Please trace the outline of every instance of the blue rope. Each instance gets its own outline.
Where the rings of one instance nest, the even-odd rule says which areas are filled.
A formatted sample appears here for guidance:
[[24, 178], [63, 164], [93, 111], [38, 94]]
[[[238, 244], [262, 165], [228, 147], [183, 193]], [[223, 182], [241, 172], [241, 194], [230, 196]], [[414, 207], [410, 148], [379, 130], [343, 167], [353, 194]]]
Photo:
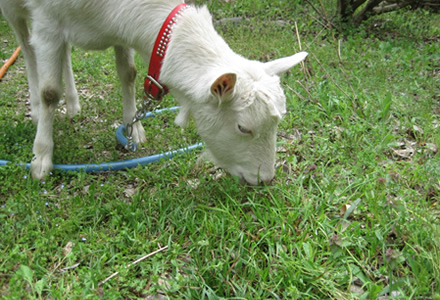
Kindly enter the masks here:
[[[140, 165], [143, 166], [161, 160], [161, 159], [166, 160], [173, 158], [175, 155], [188, 152], [202, 147], [204, 143], [200, 143], [174, 150], [159, 154], [133, 159], [125, 160], [123, 161], [107, 162], [99, 164], [54, 164], [54, 169], [77, 172], [82, 171], [87, 173], [96, 172], [121, 170], [136, 167]], [[123, 134], [125, 127], [122, 123], [116, 131], [116, 138], [121, 145], [125, 147], [127, 144], [127, 139]], [[144, 119], [155, 116], [165, 111], [176, 111], [180, 108], [176, 106], [177, 107], [166, 108], [147, 113], [144, 117]], [[4, 160], [0, 160], [0, 166], [7, 165], [11, 161]], [[30, 168], [30, 163], [19, 163], [19, 165], [28, 169]], [[132, 144], [137, 148], [135, 143]]]

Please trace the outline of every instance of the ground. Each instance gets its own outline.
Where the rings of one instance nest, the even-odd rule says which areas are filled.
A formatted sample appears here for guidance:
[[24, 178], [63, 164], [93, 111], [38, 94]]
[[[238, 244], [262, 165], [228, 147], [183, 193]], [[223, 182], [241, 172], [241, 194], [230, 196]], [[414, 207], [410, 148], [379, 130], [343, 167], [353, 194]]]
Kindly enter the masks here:
[[[335, 7], [322, 5], [325, 14], [319, 14], [301, 1], [252, 1], [208, 2], [219, 32], [235, 51], [248, 58], [265, 61], [305, 50], [311, 54], [303, 67], [296, 67], [281, 78], [289, 109], [279, 128], [276, 178], [271, 186], [249, 187], [210, 165], [196, 167], [198, 151], [179, 156], [172, 160], [123, 171], [95, 174], [55, 172], [44, 181], [31, 180], [28, 170], [14, 164], [0, 168], [0, 229], [3, 234], [0, 243], [0, 298], [30, 298], [64, 299], [69, 298], [222, 299], [407, 299], [411, 298], [440, 299], [440, 224], [439, 217], [440, 163], [438, 149], [440, 142], [440, 54], [438, 50], [440, 19], [437, 14], [422, 10], [404, 10], [372, 18], [357, 28], [338, 28], [332, 17]], [[143, 156], [199, 142], [194, 125], [182, 130], [173, 124], [173, 114], [145, 121], [147, 140], [138, 153], [126, 153], [117, 144], [114, 133], [122, 117], [121, 93], [114, 66], [113, 51], [87, 52], [74, 47], [72, 57], [76, 83], [80, 92], [81, 114], [69, 122], [61, 103], [55, 126], [55, 163], [95, 163]], [[28, 92], [23, 59], [21, 55], [0, 82], [0, 158], [16, 162], [30, 162], [36, 127], [29, 118]], [[0, 62], [6, 61], [16, 47], [15, 39], [4, 18], [0, 18]], [[146, 65], [137, 57], [138, 75], [138, 98], [142, 99], [142, 74], [146, 74]], [[164, 246], [168, 248], [136, 264], [130, 263]], [[165, 107], [176, 105], [171, 95], [160, 106]], [[119, 275], [99, 285], [117, 270]]]

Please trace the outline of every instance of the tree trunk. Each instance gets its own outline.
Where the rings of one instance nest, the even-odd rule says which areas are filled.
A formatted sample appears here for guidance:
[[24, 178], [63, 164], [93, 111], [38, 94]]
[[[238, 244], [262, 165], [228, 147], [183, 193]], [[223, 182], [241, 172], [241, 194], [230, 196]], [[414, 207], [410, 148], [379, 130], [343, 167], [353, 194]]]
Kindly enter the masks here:
[[[396, 10], [409, 6], [413, 8], [418, 8], [431, 9], [435, 11], [440, 10], [440, 0], [337, 0], [337, 12], [342, 23], [351, 23], [357, 26], [364, 20], [371, 16]], [[358, 12], [358, 10], [363, 4], [363, 6]]]
[[337, 3], [337, 11], [341, 19], [341, 21], [345, 23], [348, 22], [351, 16], [352, 12], [352, 8], [350, 2], [350, 0], [338, 0]]
[[374, 7], [375, 7], [383, 1], [381, 0], [369, 0], [359, 13], [353, 16], [353, 22], [355, 25], [359, 25], [362, 21], [368, 18], [373, 12]]

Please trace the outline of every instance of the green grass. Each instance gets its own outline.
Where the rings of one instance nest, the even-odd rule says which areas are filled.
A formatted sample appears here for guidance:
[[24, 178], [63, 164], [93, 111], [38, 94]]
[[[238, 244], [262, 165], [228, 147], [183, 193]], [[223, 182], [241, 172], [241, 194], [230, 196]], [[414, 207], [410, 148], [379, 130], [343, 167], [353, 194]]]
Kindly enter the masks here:
[[[359, 28], [340, 33], [322, 28], [314, 11], [309, 7], [285, 0], [273, 2], [233, 1], [229, 3], [210, 1], [210, 8], [216, 18], [247, 16], [239, 25], [222, 25], [218, 29], [234, 50], [251, 59], [268, 60], [300, 51], [293, 21], [297, 22], [302, 48], [310, 53], [304, 74], [298, 66], [282, 78], [287, 100], [288, 113], [279, 127], [278, 171], [272, 186], [252, 188], [240, 185], [235, 179], [210, 166], [196, 167], [197, 151], [179, 156], [172, 160], [124, 171], [94, 174], [55, 172], [43, 182], [31, 180], [29, 171], [13, 164], [0, 168], [0, 299], [29, 298], [68, 299], [90, 298], [121, 299], [163, 295], [172, 299], [375, 299], [383, 296], [392, 299], [440, 299], [440, 224], [439, 217], [440, 163], [438, 151], [440, 144], [440, 54], [438, 50], [440, 17], [425, 11], [401, 11], [370, 19]], [[56, 115], [55, 136], [54, 163], [94, 163], [144, 156], [198, 142], [195, 127], [183, 130], [174, 126], [172, 113], [144, 122], [148, 142], [135, 154], [122, 152], [115, 139], [115, 127], [121, 123], [122, 109], [120, 87], [114, 68], [113, 51], [89, 52], [74, 48], [72, 61], [83, 111], [71, 123], [61, 111]], [[0, 158], [16, 162], [29, 161], [36, 128], [27, 116], [29, 108], [24, 62], [21, 56], [0, 82]], [[8, 58], [16, 46], [14, 37], [5, 20], [0, 17], [0, 62]], [[138, 58], [138, 99], [142, 98], [142, 82], [147, 66]], [[166, 245], [170, 248], [133, 266], [131, 262]], [[120, 274], [101, 286], [97, 285], [117, 270]], [[164, 100], [162, 107], [176, 105], [171, 95]], [[281, 26], [272, 21], [281, 19], [288, 22]]]

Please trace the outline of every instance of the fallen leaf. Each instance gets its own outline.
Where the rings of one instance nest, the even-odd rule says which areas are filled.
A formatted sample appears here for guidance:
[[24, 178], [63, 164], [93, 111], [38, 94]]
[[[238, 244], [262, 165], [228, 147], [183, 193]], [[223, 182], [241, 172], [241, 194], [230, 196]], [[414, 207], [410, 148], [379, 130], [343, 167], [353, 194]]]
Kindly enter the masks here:
[[435, 154], [434, 155], [438, 153], [438, 148], [436, 144], [432, 143], [426, 143], [425, 147], [426, 149], [427, 150], [431, 152], [433, 153], [431, 154]]
[[399, 150], [393, 149], [393, 152], [400, 157], [405, 158], [409, 158], [414, 155], [415, 151], [413, 148], [408, 148], [404, 149], [397, 149]]
[[421, 134], [425, 133], [424, 132], [423, 129], [422, 129], [416, 125], [413, 125], [413, 130], [418, 133]]
[[196, 189], [200, 184], [200, 180], [196, 179], [192, 180], [187, 180], [188, 185], [192, 187], [194, 189]]
[[350, 286], [350, 292], [353, 293], [360, 295], [361, 295], [364, 293], [364, 289], [363, 291], [362, 286], [357, 285], [353, 283]]
[[74, 245], [73, 242], [69, 241], [63, 249], [63, 254], [65, 257], [72, 253], [73, 245]]
[[130, 186], [128, 187], [124, 190], [125, 197], [126, 196], [128, 198], [132, 197], [135, 193], [136, 195], [137, 189], [131, 186]]
[[344, 204], [342, 208], [341, 209], [341, 214], [344, 209], [344, 211], [343, 218], [347, 220], [356, 208], [361, 202], [361, 200], [362, 199], [358, 198], [350, 205], [351, 204]]
[[351, 206], [350, 204], [343, 204], [340, 209], [340, 214], [342, 217]]

